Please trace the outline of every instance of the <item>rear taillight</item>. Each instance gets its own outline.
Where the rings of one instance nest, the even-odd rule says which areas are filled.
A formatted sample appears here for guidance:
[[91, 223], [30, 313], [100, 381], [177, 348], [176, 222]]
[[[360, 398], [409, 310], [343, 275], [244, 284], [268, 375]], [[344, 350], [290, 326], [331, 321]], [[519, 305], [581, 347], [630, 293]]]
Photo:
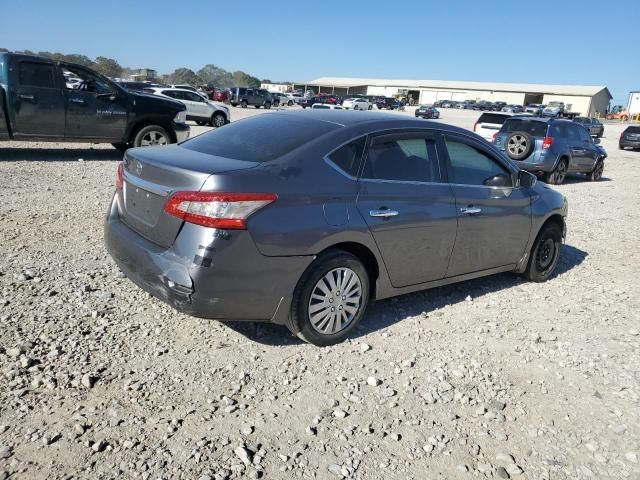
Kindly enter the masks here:
[[476, 127], [477, 129], [478, 122], [475, 122], [473, 127], [473, 131], [476, 132]]
[[124, 166], [122, 161], [121, 160], [118, 164], [117, 171], [117, 184], [116, 182], [117, 189], [122, 189], [124, 184], [123, 174], [124, 170]]
[[492, 135], [492, 143], [496, 143], [497, 136], [499, 132], [497, 132]]
[[253, 193], [232, 193], [179, 191], [170, 196], [163, 210], [170, 215], [180, 218], [187, 222], [204, 226], [223, 229], [246, 229], [246, 222], [249, 216], [261, 208], [275, 201], [277, 197], [275, 194]]
[[551, 147], [553, 145], [553, 141], [554, 141], [553, 137], [544, 137], [543, 142], [543, 146], [542, 144], [543, 149], [547, 149]]

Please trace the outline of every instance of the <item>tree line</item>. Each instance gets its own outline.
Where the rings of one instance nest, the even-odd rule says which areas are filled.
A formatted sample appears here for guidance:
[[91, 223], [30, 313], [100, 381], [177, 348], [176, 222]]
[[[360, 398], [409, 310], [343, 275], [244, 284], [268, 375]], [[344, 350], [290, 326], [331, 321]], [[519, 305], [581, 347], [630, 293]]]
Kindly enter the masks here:
[[[157, 80], [162, 83], [175, 84], [205, 85], [224, 88], [233, 86], [252, 87], [259, 87], [261, 82], [258, 78], [240, 70], [232, 72], [226, 70], [213, 64], [207, 64], [196, 72], [188, 68], [179, 68], [168, 74], [160, 75]], [[16, 53], [22, 53], [36, 55], [59, 61], [64, 61], [89, 67], [105, 76], [113, 78], [125, 78], [137, 73], [139, 69], [123, 67], [114, 59], [102, 56], [98, 56], [93, 60], [85, 55], [79, 54], [67, 54], [46, 51], [34, 52], [27, 49]], [[6, 48], [0, 48], [0, 52], [8, 52]]]

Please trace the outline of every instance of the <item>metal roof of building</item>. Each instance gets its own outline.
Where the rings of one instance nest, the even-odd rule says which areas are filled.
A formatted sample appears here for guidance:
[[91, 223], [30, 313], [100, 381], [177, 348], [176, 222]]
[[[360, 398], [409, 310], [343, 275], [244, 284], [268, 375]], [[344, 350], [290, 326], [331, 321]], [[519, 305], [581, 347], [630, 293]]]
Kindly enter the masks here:
[[610, 95], [606, 86], [564, 85], [532, 84], [490, 82], [480, 82], [433, 80], [380, 79], [366, 78], [332, 77], [322, 77], [309, 81], [303, 84], [346, 88], [358, 86], [391, 86], [405, 88], [440, 88], [466, 90], [500, 91], [581, 96], [594, 96], [605, 88]]

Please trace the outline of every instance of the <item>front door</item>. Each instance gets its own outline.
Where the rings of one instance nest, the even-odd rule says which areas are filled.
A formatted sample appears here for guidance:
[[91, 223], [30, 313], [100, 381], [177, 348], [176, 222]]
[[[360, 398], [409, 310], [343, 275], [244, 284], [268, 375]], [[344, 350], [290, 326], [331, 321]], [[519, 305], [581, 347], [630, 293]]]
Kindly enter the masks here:
[[393, 287], [401, 287], [444, 278], [455, 239], [457, 226], [455, 202], [451, 188], [443, 179], [438, 160], [433, 133], [428, 130], [378, 135], [371, 139], [360, 184], [357, 207], [367, 224], [380, 251]]
[[41, 137], [64, 137], [65, 101], [63, 87], [58, 69], [53, 63], [39, 60], [35, 58], [31, 60], [19, 60], [16, 71], [9, 73], [17, 76], [12, 83], [17, 86], [10, 92], [10, 96], [12, 104], [9, 113], [13, 112], [13, 132], [16, 139], [22, 136]]
[[515, 170], [509, 166], [492, 151], [470, 137], [446, 133], [440, 145], [445, 160], [448, 179], [455, 195], [458, 219], [458, 227], [455, 244], [447, 272], [448, 277], [516, 264], [523, 257], [531, 229], [531, 218], [530, 195], [527, 189], [514, 187]]
[[66, 93], [67, 108], [65, 134], [67, 138], [84, 138], [99, 139], [112, 142], [120, 141], [124, 137], [127, 123], [127, 99], [124, 93], [106, 79], [89, 70], [85, 70], [74, 66], [70, 67], [64, 66], [63, 70], [77, 76], [81, 81], [77, 88], [67, 88]]
[[203, 98], [199, 95], [193, 92], [185, 91], [181, 93], [184, 95], [185, 103], [189, 103], [188, 110], [190, 111], [189, 115], [202, 119], [206, 119], [209, 117], [208, 112], [208, 108], [207, 104]]

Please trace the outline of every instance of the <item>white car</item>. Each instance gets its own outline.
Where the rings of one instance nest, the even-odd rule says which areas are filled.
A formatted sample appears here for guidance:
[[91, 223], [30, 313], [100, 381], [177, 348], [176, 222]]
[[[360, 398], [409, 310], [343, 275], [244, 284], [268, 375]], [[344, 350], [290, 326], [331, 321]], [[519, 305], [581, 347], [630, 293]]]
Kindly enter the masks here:
[[473, 131], [484, 138], [486, 141], [492, 142], [495, 134], [499, 132], [506, 119], [512, 116], [512, 113], [494, 112], [483, 112], [474, 125]]
[[184, 89], [155, 87], [153, 88], [144, 88], [145, 92], [174, 99], [184, 104], [187, 108], [186, 112], [187, 116], [187, 120], [195, 121], [198, 125], [208, 125], [220, 127], [230, 122], [230, 113], [228, 107], [216, 102], [212, 102], [193, 91]]
[[311, 106], [311, 109], [335, 109], [340, 110], [344, 109], [343, 106], [333, 104], [321, 103], [316, 103]]
[[372, 104], [367, 100], [363, 98], [349, 98], [344, 100], [342, 104], [343, 108], [347, 109], [360, 110], [372, 110]]
[[207, 100], [209, 100], [209, 98], [207, 94], [201, 90], [198, 89], [189, 85], [180, 85], [172, 84], [168, 86], [175, 89], [189, 90], [194, 92], [198, 94]]
[[270, 92], [275, 104], [276, 100], [280, 106], [285, 106], [283, 105], [292, 106], [295, 102], [295, 98], [290, 93], [274, 92]]

